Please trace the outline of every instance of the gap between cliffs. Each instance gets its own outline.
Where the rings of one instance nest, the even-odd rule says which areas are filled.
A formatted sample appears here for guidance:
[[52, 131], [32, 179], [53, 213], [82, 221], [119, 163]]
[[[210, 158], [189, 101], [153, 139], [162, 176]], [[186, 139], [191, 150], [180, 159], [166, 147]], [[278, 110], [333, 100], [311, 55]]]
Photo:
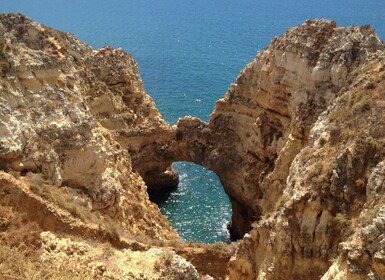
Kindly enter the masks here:
[[[183, 117], [174, 125], [166, 124], [150, 97], [145, 93], [136, 63], [132, 56], [120, 49], [106, 47], [95, 50], [70, 35], [39, 24], [19, 14], [0, 14], [0, 107], [0, 157], [2, 205], [15, 206], [34, 215], [44, 230], [61, 230], [63, 221], [78, 234], [86, 230], [81, 218], [88, 224], [96, 218], [95, 227], [97, 235], [121, 247], [119, 229], [129, 239], [144, 237], [146, 241], [178, 242], [179, 238], [166, 219], [148, 199], [145, 181], [149, 190], [160, 190], [178, 183], [178, 176], [170, 166], [175, 161], [187, 161], [201, 165], [217, 174], [232, 205], [231, 232], [233, 240], [245, 236], [229, 264], [229, 279], [254, 279], [262, 277], [273, 279], [319, 279], [330, 266], [330, 280], [338, 267], [384, 279], [384, 213], [383, 209], [384, 179], [384, 76], [385, 46], [370, 26], [339, 28], [334, 21], [322, 20], [308, 21], [273, 39], [270, 45], [245, 67], [222, 99], [218, 100], [208, 124], [194, 117]], [[221, 276], [230, 255], [223, 258], [220, 265], [210, 262], [217, 259], [217, 254], [210, 254], [209, 259], [194, 254], [198, 264], [211, 274], [215, 268]], [[46, 193], [70, 199], [69, 206], [49, 197]]]
[[187, 162], [178, 162], [172, 164], [172, 168], [179, 174], [180, 182], [176, 188], [167, 189], [163, 189], [157, 192], [149, 191], [150, 200], [156, 203], [161, 211], [171, 223], [176, 231], [179, 233], [183, 240], [190, 241], [208, 243], [223, 242], [227, 243], [230, 241], [229, 236], [228, 226], [231, 216], [231, 206], [228, 198], [216, 174], [199, 165]]
[[310, 132], [318, 117], [340, 96], [349, 88], [358, 69], [378, 56], [384, 49], [383, 44], [370, 26], [342, 28], [338, 27], [334, 21], [322, 20], [310, 20], [297, 27], [289, 29], [283, 36], [274, 38], [268, 48], [258, 54], [256, 58], [243, 69], [224, 97], [216, 102], [215, 108], [208, 124], [192, 116], [180, 118], [175, 125], [162, 124], [140, 135], [128, 135], [131, 140], [135, 138], [137, 142], [136, 148], [129, 150], [132, 157], [134, 169], [138, 171], [152, 191], [178, 185], [178, 177], [171, 167], [172, 162], [187, 161], [201, 165], [217, 174], [232, 205], [232, 215], [230, 227], [231, 239], [238, 239], [251, 230], [253, 223], [260, 220], [261, 216], [273, 212], [283, 204], [282, 196], [285, 190], [291, 164], [300, 151], [308, 145]]
[[255, 215], [254, 211], [238, 201], [233, 193], [233, 184], [237, 183], [234, 177], [235, 172], [240, 159], [237, 155], [235, 150], [231, 154], [231, 147], [226, 148], [218, 145], [223, 135], [213, 130], [210, 125], [196, 118], [190, 116], [181, 118], [176, 125], [171, 126], [158, 137], [156, 141], [152, 141], [141, 145], [140, 151], [133, 159], [133, 168], [139, 171], [140, 175], [144, 178], [150, 192], [167, 192], [167, 189], [174, 188], [179, 184], [179, 176], [171, 167], [172, 163], [182, 161], [190, 162], [200, 165], [209, 170], [214, 172], [218, 177], [231, 203], [233, 213], [229, 228], [231, 239], [234, 240], [241, 238], [250, 228], [250, 220], [255, 220], [250, 215]]

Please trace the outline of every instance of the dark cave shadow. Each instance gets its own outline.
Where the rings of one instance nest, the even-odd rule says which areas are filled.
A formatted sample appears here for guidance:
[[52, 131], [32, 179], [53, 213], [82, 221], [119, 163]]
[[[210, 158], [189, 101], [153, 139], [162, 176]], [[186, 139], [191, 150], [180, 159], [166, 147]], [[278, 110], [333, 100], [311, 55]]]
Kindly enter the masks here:
[[167, 201], [171, 194], [173, 192], [179, 187], [177, 186], [174, 187], [165, 189], [157, 191], [150, 190], [148, 191], [149, 197], [151, 202], [153, 202], [157, 204], [163, 203], [163, 202]]

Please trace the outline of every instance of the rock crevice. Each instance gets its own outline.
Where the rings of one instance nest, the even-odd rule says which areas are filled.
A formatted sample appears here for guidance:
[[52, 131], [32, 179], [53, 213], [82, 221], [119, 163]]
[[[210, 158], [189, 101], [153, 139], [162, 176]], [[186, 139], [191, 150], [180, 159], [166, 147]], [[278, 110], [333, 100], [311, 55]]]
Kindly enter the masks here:
[[[141, 236], [148, 242], [180, 242], [177, 234], [156, 206], [148, 200], [147, 188], [161, 192], [163, 188], [178, 185], [178, 177], [171, 167], [172, 162], [187, 161], [202, 165], [216, 173], [231, 201], [233, 212], [230, 231], [234, 239], [242, 238], [229, 264], [228, 279], [385, 279], [384, 233], [385, 223], [383, 204], [385, 132], [384, 128], [385, 92], [385, 46], [370, 26], [343, 28], [328, 20], [308, 21], [276, 38], [242, 71], [223, 98], [218, 100], [208, 123], [191, 116], [183, 117], [174, 125], [167, 124], [144, 89], [136, 62], [129, 53], [109, 47], [94, 50], [71, 35], [36, 23], [20, 14], [8, 14], [0, 16], [0, 173], [1, 208], [15, 204], [15, 211], [28, 212], [34, 208], [46, 212], [33, 216], [42, 229], [55, 231], [61, 225], [68, 232], [88, 228], [89, 234], [97, 233], [101, 240], [111, 240], [123, 247], [138, 243], [123, 243], [113, 221], [128, 238]], [[183, 277], [199, 278], [198, 272], [188, 263], [166, 250], [143, 253], [110, 251], [114, 258], [129, 259], [130, 254], [140, 260], [152, 255], [149, 271], [156, 265], [165, 269], [159, 277], [179, 274]], [[74, 242], [48, 234], [42, 234], [43, 242], [62, 243], [64, 250]], [[94, 229], [78, 219], [85, 214], [73, 205], [78, 205], [100, 223]], [[196, 248], [191, 250], [214, 261], [215, 254]], [[180, 270], [167, 270], [167, 263], [184, 264]], [[45, 247], [45, 258], [55, 258], [55, 251]], [[197, 265], [206, 266], [195, 258], [198, 254], [187, 252]], [[132, 270], [127, 277], [141, 277], [140, 271]], [[164, 255], [166, 264], [155, 262], [155, 258]], [[229, 259], [226, 252], [220, 262]], [[62, 197], [71, 197], [71, 203]]]
[[[169, 127], [167, 131], [154, 142], [141, 146], [137, 159], [139, 169], [157, 170], [152, 175], [166, 171], [173, 161], [190, 161], [201, 165], [215, 172], [220, 179], [233, 205], [232, 231], [235, 238], [240, 237], [251, 229], [251, 223], [258, 220], [260, 216], [274, 211], [285, 189], [290, 167], [297, 154], [309, 144], [310, 131], [316, 122], [319, 115], [324, 111], [349, 89], [360, 69], [383, 54], [384, 45], [369, 26], [344, 28], [337, 27], [335, 22], [325, 20], [308, 21], [297, 27], [289, 29], [283, 36], [275, 38], [266, 50], [262, 51], [240, 74], [223, 99], [218, 100], [208, 124], [192, 117], [181, 118], [177, 124]], [[155, 163], [139, 163], [142, 159], [153, 158]]]

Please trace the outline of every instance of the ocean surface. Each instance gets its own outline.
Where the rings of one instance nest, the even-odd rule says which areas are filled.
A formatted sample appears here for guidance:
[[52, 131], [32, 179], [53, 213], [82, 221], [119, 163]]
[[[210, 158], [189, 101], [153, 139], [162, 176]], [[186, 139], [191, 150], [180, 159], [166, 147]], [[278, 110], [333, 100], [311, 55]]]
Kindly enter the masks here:
[[[381, 38], [385, 38], [385, 0], [326, 0], [322, 1], [308, 0], [144, 0], [137, 1], [129, 0], [66, 0], [0, 0], [0, 12], [21, 12], [35, 20], [58, 29], [76, 34], [79, 38], [96, 48], [108, 45], [122, 48], [132, 53], [138, 62], [146, 90], [154, 100], [168, 123], [175, 123], [180, 116], [193, 115], [207, 121], [217, 99], [222, 97], [243, 67], [254, 58], [257, 52], [267, 46], [272, 38], [283, 33], [288, 28], [303, 23], [306, 19], [323, 18], [336, 20], [340, 26], [372, 24]], [[181, 174], [181, 182], [178, 188], [159, 202], [160, 209], [169, 219], [184, 239], [204, 242], [229, 241], [226, 226], [231, 214], [229, 202], [215, 174], [193, 164], [181, 162], [174, 164], [174, 168]]]

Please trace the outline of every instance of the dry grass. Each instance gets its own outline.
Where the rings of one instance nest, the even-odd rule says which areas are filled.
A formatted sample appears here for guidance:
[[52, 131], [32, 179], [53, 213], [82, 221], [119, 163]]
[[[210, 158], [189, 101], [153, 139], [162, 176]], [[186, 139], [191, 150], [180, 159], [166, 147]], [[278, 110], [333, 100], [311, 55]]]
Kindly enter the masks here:
[[206, 127], [204, 128], [203, 128], [201, 132], [202, 132], [203, 135], [210, 136], [212, 134], [212, 130], [210, 128]]
[[34, 174], [33, 179], [29, 181], [29, 187], [32, 192], [46, 200], [52, 203], [61, 209], [67, 210], [70, 214], [86, 223], [94, 223], [105, 229], [106, 232], [110, 239], [118, 240], [125, 230], [122, 227], [119, 222], [114, 220], [109, 217], [102, 217], [100, 212], [91, 212], [91, 210], [84, 201], [75, 198], [67, 188], [58, 188], [48, 183], [42, 179], [39, 180], [38, 174]]
[[216, 253], [224, 255], [232, 255], [235, 249], [235, 244], [227, 244], [223, 242], [217, 242], [210, 245], [209, 250]]
[[19, 279], [28, 280], [53, 279], [58, 280], [71, 279], [90, 279], [89, 272], [75, 267], [76, 264], [69, 264], [64, 267], [57, 267], [49, 263], [44, 263], [39, 260], [40, 252], [40, 236], [41, 230], [37, 224], [28, 220], [26, 215], [15, 211], [10, 207], [0, 206], [0, 279], [9, 280]]
[[43, 279], [52, 280], [72, 280], [93, 279], [88, 270], [84, 268], [79, 268], [73, 263], [69, 263], [64, 266], [58, 267], [49, 263], [44, 263], [40, 262], [37, 255], [30, 255], [21, 247], [11, 247], [0, 242], [0, 279], [9, 280], [13, 279], [32, 280], [38, 280]]
[[76, 217], [84, 221], [93, 221], [93, 216], [90, 211], [86, 206], [81, 205], [77, 202], [68, 194], [63, 192], [57, 188], [51, 185], [43, 183], [44, 184], [36, 184], [30, 183], [30, 190], [34, 193], [49, 201], [53, 203], [59, 207], [66, 210]]
[[115, 239], [119, 239], [120, 234], [121, 236], [121, 231], [120, 227], [118, 223], [112, 220], [109, 220], [105, 223], [105, 227], [106, 231], [110, 238]]
[[155, 261], [154, 265], [154, 269], [158, 271], [166, 270], [170, 270], [174, 259], [174, 253], [171, 251], [164, 251], [159, 258]]
[[41, 230], [37, 223], [29, 221], [26, 216], [17, 212], [13, 211], [12, 207], [6, 207], [0, 205], [0, 239], [3, 244], [13, 247], [23, 247], [27, 253], [28, 252], [32, 253], [40, 246], [38, 241]]

